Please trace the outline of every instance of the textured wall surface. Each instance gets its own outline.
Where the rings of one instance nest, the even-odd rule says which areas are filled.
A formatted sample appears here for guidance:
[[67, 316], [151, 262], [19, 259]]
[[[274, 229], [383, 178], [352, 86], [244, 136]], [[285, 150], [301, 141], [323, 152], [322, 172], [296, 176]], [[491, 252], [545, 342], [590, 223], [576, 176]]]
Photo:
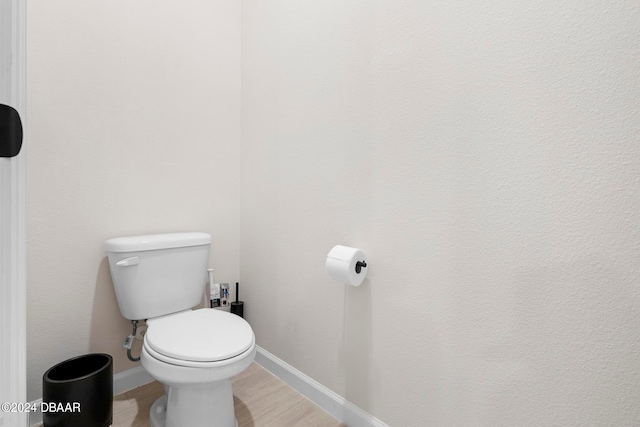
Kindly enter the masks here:
[[[102, 244], [106, 238], [135, 234], [193, 230], [209, 232], [213, 238], [211, 260], [221, 281], [235, 281], [238, 276], [240, 121], [240, 6], [236, 0], [189, 1], [189, 8], [178, 2], [128, 1], [91, 2], [77, 1], [28, 1], [28, 130], [29, 151], [27, 162], [28, 302], [28, 399], [40, 398], [41, 377], [51, 365], [87, 352], [106, 352], [114, 355], [115, 373], [135, 366], [120, 347], [131, 326], [119, 313]], [[133, 353], [139, 355], [139, 342]]]
[[[101, 243], [109, 237], [146, 232], [200, 230], [213, 234], [212, 262], [220, 280], [232, 282], [240, 273], [245, 310], [260, 345], [391, 426], [437, 425], [640, 425], [640, 310], [640, 108], [640, 12], [635, 2], [434, 2], [384, 1], [362, 2], [225, 1], [164, 4], [149, 2], [35, 2], [28, 2], [28, 329], [28, 399], [39, 398], [42, 373], [55, 362], [94, 350], [116, 355], [116, 372], [132, 367], [119, 347], [130, 326], [118, 312]], [[330, 281], [324, 268], [325, 255], [335, 243], [363, 248], [371, 262], [368, 277], [360, 288], [348, 288]], [[242, 69], [240, 65], [240, 5], [242, 9]]]
[[[310, 2], [245, 0], [242, 11], [242, 210], [240, 257], [246, 316], [255, 328], [258, 344], [391, 426], [640, 425], [640, 287], [640, 12], [637, 2], [579, 1], [551, 2], [320, 1]], [[369, 276], [358, 289], [332, 283], [324, 268], [325, 255], [337, 243], [362, 248], [370, 260]]]

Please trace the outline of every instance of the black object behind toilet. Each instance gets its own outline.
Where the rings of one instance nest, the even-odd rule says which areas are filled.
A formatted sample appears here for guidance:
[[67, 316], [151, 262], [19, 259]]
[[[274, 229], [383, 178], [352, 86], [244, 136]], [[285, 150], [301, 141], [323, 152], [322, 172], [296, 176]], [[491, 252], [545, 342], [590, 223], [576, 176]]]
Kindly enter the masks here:
[[230, 309], [231, 313], [238, 315], [238, 316], [243, 317], [243, 313], [244, 303], [243, 301], [239, 301], [239, 284], [240, 283], [236, 282], [236, 301], [232, 302], [231, 301]]

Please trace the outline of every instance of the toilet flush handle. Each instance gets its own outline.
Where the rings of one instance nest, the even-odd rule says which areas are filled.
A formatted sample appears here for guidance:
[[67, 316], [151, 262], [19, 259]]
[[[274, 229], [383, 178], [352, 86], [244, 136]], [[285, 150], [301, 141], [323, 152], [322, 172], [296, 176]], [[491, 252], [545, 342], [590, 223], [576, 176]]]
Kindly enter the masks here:
[[132, 257], [121, 260], [116, 263], [116, 266], [122, 266], [120, 267], [130, 266], [134, 265], [139, 264], [139, 257], [135, 256], [137, 257]]

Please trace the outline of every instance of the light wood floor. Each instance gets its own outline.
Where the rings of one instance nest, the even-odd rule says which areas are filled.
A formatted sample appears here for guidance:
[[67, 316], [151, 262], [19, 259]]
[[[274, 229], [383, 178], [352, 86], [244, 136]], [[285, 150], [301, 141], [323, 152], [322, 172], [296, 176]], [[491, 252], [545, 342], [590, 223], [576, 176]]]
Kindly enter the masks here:
[[[249, 368], [232, 380], [234, 397], [235, 412], [239, 427], [280, 427], [287, 426], [322, 427], [332, 427], [345, 426], [336, 419], [295, 390], [263, 368], [254, 362]], [[148, 384], [121, 394], [114, 397], [113, 408], [113, 427], [149, 427], [148, 416], [151, 405], [163, 392], [163, 385], [157, 382]]]

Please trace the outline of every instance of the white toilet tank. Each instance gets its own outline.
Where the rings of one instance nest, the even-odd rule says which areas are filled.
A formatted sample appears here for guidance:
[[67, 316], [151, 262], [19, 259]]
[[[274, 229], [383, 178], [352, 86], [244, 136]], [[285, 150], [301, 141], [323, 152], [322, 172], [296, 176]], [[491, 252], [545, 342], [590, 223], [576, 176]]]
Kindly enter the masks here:
[[139, 320], [157, 317], [194, 307], [201, 302], [207, 277], [207, 269], [211, 239], [209, 234], [197, 232], [188, 232], [120, 237], [107, 240], [103, 246], [108, 255], [110, 270], [118, 303], [122, 316], [130, 320]]

